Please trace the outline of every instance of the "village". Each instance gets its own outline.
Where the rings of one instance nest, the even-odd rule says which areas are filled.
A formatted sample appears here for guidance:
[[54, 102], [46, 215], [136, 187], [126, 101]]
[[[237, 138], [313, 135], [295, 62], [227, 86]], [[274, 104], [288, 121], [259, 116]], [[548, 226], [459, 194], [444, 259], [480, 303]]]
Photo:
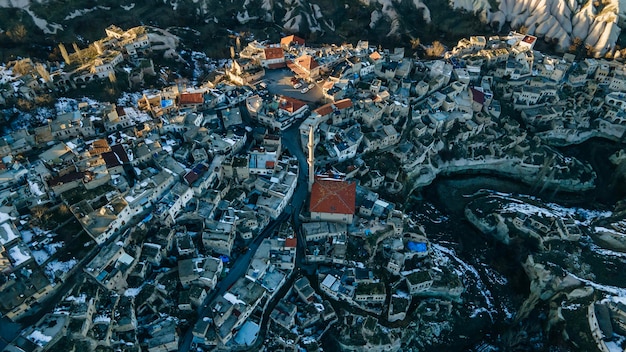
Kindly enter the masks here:
[[[11, 130], [0, 140], [0, 246], [0, 311], [4, 319], [16, 322], [39, 317], [7, 343], [3, 351], [150, 351], [225, 350], [320, 351], [322, 338], [331, 328], [342, 332], [336, 341], [344, 350], [397, 351], [418, 338], [409, 330], [419, 314], [421, 334], [430, 335], [435, 323], [471, 306], [464, 314], [474, 317], [496, 311], [479, 276], [450, 249], [431, 241], [425, 228], [405, 214], [403, 198], [442, 175], [477, 172], [498, 174], [541, 189], [584, 191], [594, 188], [597, 175], [588, 163], [561, 154], [554, 146], [578, 143], [595, 136], [622, 142], [626, 124], [623, 111], [626, 71], [622, 63], [595, 58], [577, 62], [572, 55], [554, 56], [534, 51], [535, 37], [513, 32], [505, 36], [465, 38], [440, 58], [425, 60], [405, 56], [404, 48], [384, 49], [361, 43], [312, 47], [296, 35], [285, 36], [277, 44], [254, 40], [231, 47], [232, 58], [201, 83], [175, 77], [153, 64], [155, 55], [179, 61], [179, 38], [165, 30], [147, 26], [124, 30], [111, 25], [103, 38], [85, 48], [58, 46], [64, 61], [52, 63], [21, 59], [0, 65], [0, 103], [18, 100], [34, 103], [42, 97], [78, 89], [92, 82], [113, 82], [123, 76], [135, 85], [152, 76], [165, 83], [162, 88], [143, 89], [122, 102], [102, 102], [91, 99], [56, 99], [53, 117], [27, 128]], [[572, 219], [533, 217], [520, 212], [506, 220], [544, 249], [553, 241], [578, 241], [582, 234]], [[589, 309], [589, 322], [615, 311], [615, 329], [621, 332], [622, 298], [607, 298]], [[597, 345], [603, 352], [611, 338], [605, 334]], [[512, 112], [520, 112], [523, 122], [508, 117]], [[465, 299], [470, 290], [481, 299]]]

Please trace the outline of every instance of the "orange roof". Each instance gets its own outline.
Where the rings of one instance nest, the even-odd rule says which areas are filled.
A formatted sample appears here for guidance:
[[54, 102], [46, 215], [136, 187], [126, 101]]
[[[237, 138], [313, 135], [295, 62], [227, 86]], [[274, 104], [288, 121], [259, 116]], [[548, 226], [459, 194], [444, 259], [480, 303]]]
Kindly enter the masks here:
[[204, 100], [203, 94], [201, 93], [183, 93], [179, 95], [179, 100], [178, 104], [182, 105], [189, 104], [203, 104]]
[[288, 46], [292, 44], [293, 43], [300, 45], [304, 45], [305, 44], [305, 40], [301, 38], [294, 35], [290, 35], [290, 36], [283, 37], [280, 42], [281, 46]]
[[301, 77], [305, 77], [309, 74], [307, 73], [290, 60], [287, 60], [286, 63], [287, 67], [293, 71], [296, 75]]
[[326, 90], [327, 90], [331, 89], [334, 85], [335, 83], [333, 81], [329, 80], [325, 82], [322, 88]]
[[286, 111], [290, 113], [293, 113], [297, 111], [307, 104], [297, 99], [285, 96], [283, 96], [279, 99], [280, 103], [279, 108]]
[[318, 108], [313, 111], [321, 116], [324, 116], [330, 114], [333, 110], [331, 104], [327, 104]]
[[351, 99], [347, 98], [336, 102], [334, 103], [335, 107], [339, 109], [340, 110], [354, 106], [353, 105]]
[[290, 237], [292, 238], [286, 238], [285, 240], [284, 247], [293, 248], [295, 248], [297, 245], [297, 239], [294, 237]]
[[304, 55], [296, 59], [296, 63], [302, 67], [303, 68], [310, 71], [315, 68], [319, 66], [319, 65], [314, 59], [314, 58], [309, 55]]
[[353, 105], [351, 99], [347, 98], [342, 100], [341, 100], [334, 103], [330, 103], [322, 106], [314, 110], [313, 112], [315, 112], [321, 116], [324, 116], [331, 113], [333, 110], [333, 105], [338, 109], [340, 110], [354, 106]]
[[328, 180], [316, 180], [312, 187], [310, 199], [310, 211], [313, 212], [339, 214], [354, 214], [355, 210], [356, 194], [356, 182]]
[[369, 57], [373, 60], [376, 61], [382, 58], [382, 56], [377, 51], [373, 51], [375, 52], [371, 53]]
[[284, 53], [282, 48], [278, 47], [279, 48], [270, 47], [272, 48], [265, 48], [264, 51], [265, 58], [266, 60], [283, 58], [284, 57]]
[[109, 145], [106, 139], [98, 139], [91, 143], [91, 147], [88, 153], [92, 156], [99, 155], [103, 153], [107, 152], [111, 150]]

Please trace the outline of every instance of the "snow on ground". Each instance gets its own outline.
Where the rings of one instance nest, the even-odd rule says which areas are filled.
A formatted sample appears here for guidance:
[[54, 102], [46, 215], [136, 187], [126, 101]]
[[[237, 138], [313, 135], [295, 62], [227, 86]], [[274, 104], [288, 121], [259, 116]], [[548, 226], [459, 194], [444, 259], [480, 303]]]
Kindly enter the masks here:
[[626, 236], [624, 233], [611, 229], [599, 226], [594, 227], [594, 229], [595, 232], [607, 233], [615, 236], [619, 236], [621, 237]]
[[141, 291], [143, 287], [143, 285], [137, 288], [129, 288], [124, 292], [124, 296], [129, 297], [136, 297]]
[[47, 264], [45, 268], [46, 273], [50, 279], [56, 277], [55, 272], [59, 271], [62, 272], [68, 272], [77, 264], [77, 260], [73, 259], [70, 260], [66, 262], [62, 262], [57, 260], [55, 260]]
[[476, 282], [476, 286], [479, 291], [484, 298], [487, 306], [486, 312], [488, 313], [491, 318], [493, 318], [492, 312], [493, 313], [497, 311], [494, 308], [493, 300], [491, 292], [487, 288], [483, 282], [477, 270], [472, 266], [466, 263], [462, 260], [456, 256], [454, 250], [449, 249], [440, 245], [433, 243], [432, 246], [435, 249], [447, 255], [456, 261], [461, 267], [465, 275], [470, 275], [474, 277]]
[[94, 324], [99, 323], [109, 323], [111, 322], [111, 318], [109, 316], [99, 315], [93, 321]]
[[37, 263], [37, 264], [41, 265], [47, 261], [50, 257], [50, 255], [44, 250], [35, 250], [33, 251], [32, 252], [34, 258]]
[[31, 17], [36, 26], [40, 28], [45, 34], [56, 34], [58, 30], [63, 30], [63, 26], [59, 24], [55, 23], [49, 23], [44, 19], [37, 17], [35, 13], [28, 7], [22, 9], [28, 13]]
[[3, 223], [7, 221], [15, 219], [15, 218], [11, 216], [7, 213], [1, 212], [0, 210], [0, 223]]
[[78, 102], [74, 99], [62, 97], [62, 98], [57, 99], [55, 103], [55, 107], [58, 113], [61, 114], [67, 112], [75, 111], [78, 107]]
[[525, 203], [517, 203], [515, 199], [508, 199], [512, 201], [512, 202], [506, 204], [502, 207], [502, 211], [510, 213], [516, 213], [516, 212], [525, 214], [530, 215], [537, 215], [543, 217], [554, 217], [555, 215], [554, 213], [545, 208], [535, 206], [531, 204]]
[[8, 222], [5, 222], [0, 225], [5, 232], [7, 236], [7, 238], [5, 242], [1, 244], [9, 243], [18, 237], [16, 233], [14, 232], [12, 228]]
[[41, 347], [45, 346], [48, 343], [52, 340], [52, 337], [44, 334], [40, 331], [38, 330], [34, 330], [31, 334], [27, 336], [28, 337], [26, 338], [35, 343]]
[[53, 108], [45, 107], [38, 107], [35, 112], [34, 119], [40, 124], [46, 124], [48, 119], [53, 119], [56, 117], [56, 113]]
[[399, 290], [397, 290], [393, 295], [393, 297], [404, 298], [409, 299], [412, 297], [407, 292]]
[[143, 98], [143, 94], [139, 93], [140, 92], [127, 93], [129, 92], [124, 92], [117, 100], [117, 105], [122, 106], [136, 106], [139, 99]]
[[592, 242], [591, 244], [590, 242], [590, 249], [594, 252], [599, 254], [603, 256], [609, 256], [622, 258], [626, 258], [626, 253], [614, 251], [607, 249], [602, 248]]
[[64, 19], [65, 21], [70, 20], [74, 18], [80, 17], [90, 12], [92, 12], [96, 10], [98, 10], [98, 6], [86, 9], [78, 9], [74, 11], [67, 15]]
[[63, 241], [59, 241], [61, 242], [57, 242], [48, 244], [47, 243], [44, 247], [47, 252], [51, 255], [55, 254], [58, 250], [64, 246], [64, 242]]
[[36, 196], [41, 196], [46, 194], [42, 191], [41, 190], [39, 185], [37, 182], [33, 182], [30, 180], [28, 180], [28, 184], [30, 188], [32, 194]]
[[35, 234], [33, 231], [29, 230], [21, 230], [20, 233], [22, 237], [22, 241], [25, 243], [30, 243], [35, 235]]
[[9, 256], [13, 259], [14, 265], [14, 266], [18, 266], [32, 258], [27, 252], [25, 252], [22, 247], [18, 245], [11, 248], [8, 251]]
[[[530, 215], [535, 215], [551, 217], [572, 217], [578, 225], [583, 225], [587, 226], [596, 220], [609, 217], [613, 215], [612, 211], [594, 210], [574, 207], [572, 208], [564, 207], [555, 203], [545, 203], [545, 207], [540, 207], [526, 202], [525, 199], [530, 200], [539, 200], [533, 196], [520, 195], [521, 199], [515, 198], [512, 194], [499, 192], [487, 191], [490, 194], [509, 202], [502, 207], [503, 211], [524, 213]], [[485, 191], [478, 191], [475, 195], [483, 193]]]
[[72, 295], [69, 296], [65, 298], [65, 301], [70, 301], [78, 303], [85, 303], [86, 301], [86, 294], [84, 293], [83, 292], [80, 296], [76, 297]]
[[124, 5], [120, 5], [121, 8], [127, 11], [129, 11], [135, 7], [135, 3], [132, 3], [126, 6]]
[[614, 295], [619, 296], [626, 296], [626, 289], [624, 288], [613, 286], [599, 284], [594, 282], [590, 280], [584, 279], [577, 276], [570, 272], [568, 272], [569, 274], [570, 275], [580, 281], [585, 283], [589, 285], [595, 289]]
[[508, 280], [502, 275], [487, 265], [483, 263], [481, 263], [481, 265], [486, 275], [492, 283], [501, 285], [505, 285], [508, 284]]

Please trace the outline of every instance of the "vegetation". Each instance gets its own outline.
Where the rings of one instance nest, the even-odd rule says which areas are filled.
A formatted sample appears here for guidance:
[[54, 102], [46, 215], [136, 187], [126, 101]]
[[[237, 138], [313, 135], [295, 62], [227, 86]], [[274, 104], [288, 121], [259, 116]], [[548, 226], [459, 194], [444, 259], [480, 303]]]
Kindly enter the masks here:
[[61, 205], [49, 208], [48, 206], [44, 205], [39, 205], [32, 208], [31, 212], [34, 225], [46, 230], [55, 230], [59, 226], [70, 220], [73, 216], [69, 209], [68, 205], [62, 204]]

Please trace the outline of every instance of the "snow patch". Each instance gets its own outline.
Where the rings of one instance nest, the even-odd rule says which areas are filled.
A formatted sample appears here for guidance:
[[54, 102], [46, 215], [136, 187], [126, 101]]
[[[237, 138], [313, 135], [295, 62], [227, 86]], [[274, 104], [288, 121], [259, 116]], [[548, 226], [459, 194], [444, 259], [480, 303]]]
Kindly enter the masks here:
[[48, 343], [52, 340], [52, 337], [44, 334], [40, 331], [35, 329], [32, 333], [27, 336], [27, 340], [28, 339], [41, 347], [45, 346]]
[[11, 248], [8, 251], [9, 256], [13, 259], [14, 265], [14, 266], [18, 266], [32, 258], [33, 257], [20, 246], [15, 246]]

